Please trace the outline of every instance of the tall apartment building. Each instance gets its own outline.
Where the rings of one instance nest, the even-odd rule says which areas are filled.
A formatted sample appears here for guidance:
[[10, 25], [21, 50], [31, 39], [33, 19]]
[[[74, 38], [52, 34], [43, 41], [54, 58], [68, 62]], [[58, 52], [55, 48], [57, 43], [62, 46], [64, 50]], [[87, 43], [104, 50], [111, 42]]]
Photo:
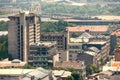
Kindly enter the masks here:
[[30, 14], [20, 13], [20, 14], [13, 16], [9, 16], [10, 21], [8, 21], [8, 53], [11, 54], [14, 59], [16, 58], [21, 60], [23, 61], [27, 61], [27, 56], [29, 49], [29, 45], [31, 45], [32, 44], [40, 41], [40, 18], [34, 14]]

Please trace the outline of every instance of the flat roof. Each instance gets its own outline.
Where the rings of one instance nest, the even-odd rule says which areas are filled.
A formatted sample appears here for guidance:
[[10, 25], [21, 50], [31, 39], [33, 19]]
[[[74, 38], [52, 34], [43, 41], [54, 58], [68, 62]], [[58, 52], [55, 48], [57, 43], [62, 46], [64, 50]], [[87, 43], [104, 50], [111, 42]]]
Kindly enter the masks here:
[[53, 70], [52, 72], [54, 76], [58, 76], [65, 77], [71, 76], [71, 72], [70, 71], [60, 70]]
[[85, 51], [85, 53], [90, 55], [95, 56], [97, 53], [90, 51]]
[[84, 31], [89, 30], [91, 32], [104, 32], [108, 31], [109, 26], [105, 26], [101, 25], [102, 26], [97, 26], [93, 25], [95, 26], [91, 26], [87, 25], [89, 26], [80, 26], [72, 27], [68, 27], [67, 26], [66, 31], [71, 32], [86, 32]]
[[0, 31], [0, 36], [5, 35], [9, 34], [8, 33], [8, 31]]
[[96, 41], [98, 42], [95, 41], [93, 42], [89, 42], [89, 44], [101, 44], [102, 45], [106, 43], [105, 41]]
[[0, 75], [7, 75], [16, 76], [25, 74], [34, 70], [35, 69], [26, 69], [14, 68], [11, 68], [7, 69], [0, 69]]
[[47, 46], [48, 47], [53, 45], [56, 44], [56, 41], [51, 41], [53, 42], [47, 41], [41, 41], [43, 42], [38, 42], [30, 45], [35, 46]]

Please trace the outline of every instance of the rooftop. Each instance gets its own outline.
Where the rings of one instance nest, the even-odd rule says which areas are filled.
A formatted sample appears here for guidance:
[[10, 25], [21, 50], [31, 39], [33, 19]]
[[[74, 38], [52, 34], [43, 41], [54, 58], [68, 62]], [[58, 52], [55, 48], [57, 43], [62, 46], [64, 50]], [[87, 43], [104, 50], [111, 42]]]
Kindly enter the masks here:
[[94, 52], [98, 53], [100, 50], [98, 48], [94, 47], [89, 47], [88, 49]]
[[89, 42], [89, 44], [98, 44], [102, 45], [106, 43], [105, 41], [95, 41], [93, 42]]
[[48, 41], [44, 42], [46, 41], [42, 41], [40, 42], [35, 43], [30, 45], [33, 46], [45, 46], [49, 47], [56, 44], [56, 41], [51, 41], [53, 42]]
[[32, 71], [25, 74], [24, 75], [23, 79], [21, 80], [30, 80], [33, 75], [35, 78], [35, 80], [42, 79], [49, 75], [51, 71], [43, 69], [43, 68], [40, 67]]
[[120, 36], [120, 29], [118, 29], [114, 31], [110, 34], [113, 35]]
[[9, 34], [8, 33], [8, 31], [0, 31], [0, 36], [5, 35]]
[[13, 16], [10, 16], [7, 18], [11, 19], [13, 17], [20, 17], [21, 15], [25, 15], [26, 17], [37, 16], [36, 14], [32, 13], [27, 14], [24, 12], [17, 14]]
[[86, 32], [82, 33], [79, 37], [76, 38], [92, 38], [93, 36]]
[[110, 27], [106, 26], [78, 26], [76, 27], [68, 27], [67, 26], [66, 31], [73, 32], [85, 32], [87, 30], [91, 32], [104, 32], [108, 31], [108, 28]]
[[17, 76], [25, 74], [31, 71], [33, 71], [33, 69], [25, 69], [15, 68], [12, 68], [8, 69], [0, 69], [0, 75], [6, 75], [13, 76]]
[[71, 72], [63, 70], [53, 70], [52, 72], [54, 76], [66, 77], [71, 76]]
[[83, 69], [84, 67], [84, 62], [82, 61], [64, 61], [62, 62], [57, 62], [55, 63], [55, 67], [70, 68], [79, 69]]
[[43, 68], [40, 67], [36, 69], [26, 69], [16, 68], [4, 69], [0, 69], [0, 75], [14, 76], [23, 76], [22, 79], [23, 80], [30, 80], [33, 75], [35, 78], [35, 80], [42, 79], [46, 77], [51, 71], [43, 69]]
[[21, 67], [26, 65], [26, 62], [23, 62], [17, 59], [15, 59], [11, 61], [7, 60], [9, 59], [5, 59], [1, 61], [0, 62], [0, 67]]
[[92, 56], [94, 56], [98, 53], [90, 51], [85, 51], [85, 53], [91, 55]]

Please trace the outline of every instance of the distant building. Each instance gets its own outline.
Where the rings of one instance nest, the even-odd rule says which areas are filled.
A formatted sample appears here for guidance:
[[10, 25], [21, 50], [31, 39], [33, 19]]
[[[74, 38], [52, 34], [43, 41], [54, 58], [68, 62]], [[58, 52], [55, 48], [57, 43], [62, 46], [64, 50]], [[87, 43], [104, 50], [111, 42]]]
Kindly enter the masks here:
[[67, 40], [67, 34], [65, 33], [51, 32], [44, 32], [46, 33], [41, 33], [41, 41], [56, 41], [57, 43], [57, 49], [60, 50], [67, 50], [67, 46], [68, 40], [67, 42], [68, 38]]
[[19, 59], [23, 61], [27, 61], [27, 57], [29, 50], [29, 45], [31, 45], [32, 44], [40, 41], [40, 17], [39, 17], [34, 14], [30, 14], [20, 13], [20, 14], [13, 16], [9, 16], [10, 21], [8, 21], [8, 53], [10, 53], [14, 59]]
[[53, 61], [53, 57], [56, 53], [57, 55], [56, 42], [37, 42], [39, 43], [35, 43], [31, 45], [30, 44], [30, 48], [28, 56], [28, 64], [32, 65], [33, 66], [46, 66], [51, 65], [52, 67]]
[[4, 6], [6, 7], [1, 7], [0, 9], [0, 13], [7, 15], [14, 15], [18, 14], [22, 11], [21, 8], [17, 7], [9, 6]]
[[82, 3], [87, 3], [87, 0], [79, 0], [81, 4]]
[[41, 14], [41, 5], [39, 3], [35, 4], [32, 3], [29, 8], [29, 12], [32, 13], [39, 15]]
[[94, 26], [96, 25], [92, 26], [82, 26], [72, 27], [68, 27], [67, 26], [66, 31], [70, 33], [76, 32], [74, 33], [82, 33], [86, 31], [90, 33], [91, 35], [102, 34], [106, 32], [107, 32], [109, 27], [107, 26], [102, 26], [104, 25], [100, 26]]

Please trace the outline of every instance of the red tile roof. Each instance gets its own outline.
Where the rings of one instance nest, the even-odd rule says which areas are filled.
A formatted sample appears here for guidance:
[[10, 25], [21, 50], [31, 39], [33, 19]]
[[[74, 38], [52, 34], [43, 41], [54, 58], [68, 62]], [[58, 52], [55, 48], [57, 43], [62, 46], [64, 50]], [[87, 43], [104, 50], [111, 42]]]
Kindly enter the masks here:
[[92, 32], [104, 32], [108, 31], [108, 28], [110, 27], [106, 26], [80, 26], [82, 27], [78, 26], [76, 27], [68, 27], [67, 26], [66, 31], [73, 32], [83, 32], [87, 30], [91, 31]]
[[116, 29], [118, 30], [112, 32], [111, 35], [113, 35], [120, 36], [120, 29]]

